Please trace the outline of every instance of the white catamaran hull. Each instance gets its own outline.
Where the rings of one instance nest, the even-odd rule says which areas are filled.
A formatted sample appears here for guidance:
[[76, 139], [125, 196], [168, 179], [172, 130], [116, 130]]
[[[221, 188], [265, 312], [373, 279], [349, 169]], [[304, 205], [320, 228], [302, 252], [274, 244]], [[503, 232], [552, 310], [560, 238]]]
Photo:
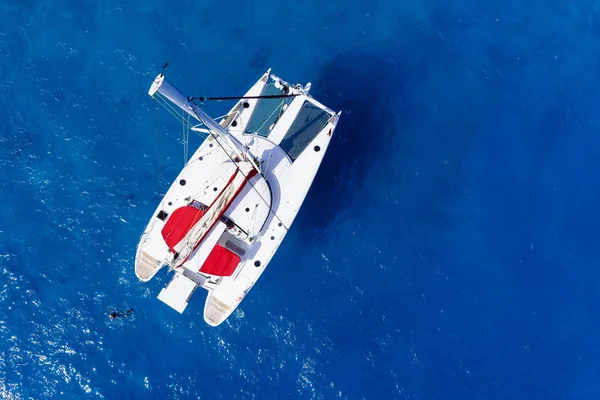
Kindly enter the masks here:
[[197, 105], [184, 96], [159, 74], [149, 92], [157, 101], [174, 104], [202, 123], [207, 129], [191, 128], [211, 133], [188, 161], [158, 206], [144, 232], [137, 249], [135, 271], [140, 281], [148, 281], [165, 265], [175, 272], [171, 281], [159, 294], [159, 299], [181, 313], [186, 307], [189, 299], [198, 286], [209, 291], [204, 308], [204, 320], [211, 326], [218, 326], [233, 312], [264, 271], [281, 243], [298, 212], [317, 172], [340, 116], [308, 95], [308, 86], [290, 85], [267, 72], [259, 80], [219, 123], [213, 120]]

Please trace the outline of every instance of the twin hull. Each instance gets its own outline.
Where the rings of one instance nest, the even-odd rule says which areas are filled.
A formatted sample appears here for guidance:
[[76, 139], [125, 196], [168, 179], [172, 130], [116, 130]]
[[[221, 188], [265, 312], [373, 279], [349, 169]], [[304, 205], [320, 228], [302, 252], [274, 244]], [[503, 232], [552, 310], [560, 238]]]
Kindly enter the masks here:
[[[135, 264], [136, 274], [141, 281], [148, 281], [165, 265], [174, 272], [172, 279], [159, 295], [159, 299], [180, 313], [184, 311], [192, 294], [198, 286], [208, 290], [204, 311], [205, 322], [216, 327], [229, 316], [256, 282], [276, 252], [298, 212], [316, 174], [339, 118], [337, 114], [308, 95], [308, 87], [292, 86], [267, 71], [247, 93], [215, 127], [216, 122], [202, 113], [161, 75], [155, 80], [150, 93], [159, 102], [168, 101], [188, 112], [208, 127], [211, 133], [188, 161], [159, 204], [144, 232], [138, 245]], [[265, 97], [274, 94], [289, 94], [289, 97]]]

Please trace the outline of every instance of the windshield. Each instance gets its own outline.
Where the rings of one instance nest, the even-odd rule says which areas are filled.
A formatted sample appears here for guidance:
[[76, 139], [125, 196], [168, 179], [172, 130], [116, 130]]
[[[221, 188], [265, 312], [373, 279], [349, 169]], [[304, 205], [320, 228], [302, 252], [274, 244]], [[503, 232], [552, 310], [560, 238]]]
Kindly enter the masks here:
[[[255, 133], [266, 138], [270, 133], [272, 127], [277, 121], [284, 111], [284, 105], [289, 105], [293, 99], [293, 97], [286, 98], [271, 99], [265, 98], [259, 100], [250, 120], [246, 131], [249, 133]], [[264, 88], [261, 94], [262, 96], [271, 95], [281, 95], [282, 93], [280, 89], [276, 88], [273, 83], [268, 83]]]
[[296, 160], [305, 149], [326, 125], [331, 116], [323, 110], [309, 102], [305, 102], [299, 112], [287, 133], [280, 143], [280, 147], [289, 155], [292, 160]]

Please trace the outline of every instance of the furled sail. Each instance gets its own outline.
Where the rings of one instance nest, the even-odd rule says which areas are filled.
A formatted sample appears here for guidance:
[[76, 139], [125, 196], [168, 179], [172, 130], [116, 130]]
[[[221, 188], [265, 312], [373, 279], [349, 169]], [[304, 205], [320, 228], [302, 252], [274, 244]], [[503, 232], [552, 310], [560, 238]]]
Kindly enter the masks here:
[[217, 140], [222, 140], [230, 149], [233, 154], [229, 154], [232, 158], [235, 156], [250, 161], [256, 169], [260, 168], [254, 162], [252, 157], [247, 157], [247, 149], [232, 135], [224, 128], [207, 114], [197, 105], [185, 96], [166, 79], [162, 73], [155, 78], [148, 93], [152, 96], [162, 96], [183, 110], [195, 119], [204, 124], [211, 132]]
[[175, 252], [175, 256], [173, 261], [173, 265], [180, 266], [185, 262], [207, 234], [222, 216], [233, 201], [243, 188], [248, 180], [255, 176], [257, 172], [249, 162], [241, 162], [226, 185], [206, 211], [202, 214], [196, 213], [202, 216], [190, 225], [190, 218], [183, 218], [182, 223], [186, 225], [182, 229], [188, 229], [184, 236], [179, 229], [174, 227], [170, 228], [169, 232], [173, 231], [177, 232], [178, 239], [183, 236], [177, 243], [163, 235], [171, 250]]

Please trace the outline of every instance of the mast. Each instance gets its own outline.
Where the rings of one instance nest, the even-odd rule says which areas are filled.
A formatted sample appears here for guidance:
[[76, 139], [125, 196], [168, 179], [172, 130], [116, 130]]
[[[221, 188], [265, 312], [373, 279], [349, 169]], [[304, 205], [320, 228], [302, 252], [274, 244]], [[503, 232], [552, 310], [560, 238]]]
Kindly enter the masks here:
[[[247, 147], [243, 145], [227, 130], [202, 110], [199, 106], [195, 104], [191, 98], [185, 96], [166, 79], [163, 72], [156, 77], [152, 84], [148, 94], [154, 98], [158, 96], [162, 100], [166, 99], [181, 109], [206, 126], [209, 132], [215, 139], [231, 160], [235, 163], [249, 185], [258, 195], [263, 202], [268, 206], [269, 210], [279, 222], [283, 225], [283, 223], [272, 207], [250, 181], [252, 170], [246, 175], [242, 170], [244, 169], [236, 157], [242, 160], [248, 161], [256, 172], [261, 175], [263, 174], [257, 160]], [[289, 92], [290, 85], [286, 82], [270, 74], [270, 68], [267, 72], [267, 77], [270, 76], [276, 81], [276, 85], [288, 87]], [[301, 94], [306, 94], [311, 85], [309, 84], [303, 88], [296, 85], [294, 89], [299, 90]], [[233, 154], [233, 156], [226, 151], [220, 139], [224, 139]], [[286, 95], [289, 97], [294, 97], [300, 94], [294, 93]]]
[[191, 101], [189, 97], [185, 96], [164, 77], [164, 73], [160, 73], [154, 80], [148, 93], [153, 98], [157, 93], [162, 96], [181, 109], [206, 126], [216, 140], [221, 139], [228, 144], [234, 155], [244, 160], [250, 161], [256, 170], [260, 172], [260, 169], [254, 160], [254, 158], [244, 146], [232, 135], [198, 106]]

